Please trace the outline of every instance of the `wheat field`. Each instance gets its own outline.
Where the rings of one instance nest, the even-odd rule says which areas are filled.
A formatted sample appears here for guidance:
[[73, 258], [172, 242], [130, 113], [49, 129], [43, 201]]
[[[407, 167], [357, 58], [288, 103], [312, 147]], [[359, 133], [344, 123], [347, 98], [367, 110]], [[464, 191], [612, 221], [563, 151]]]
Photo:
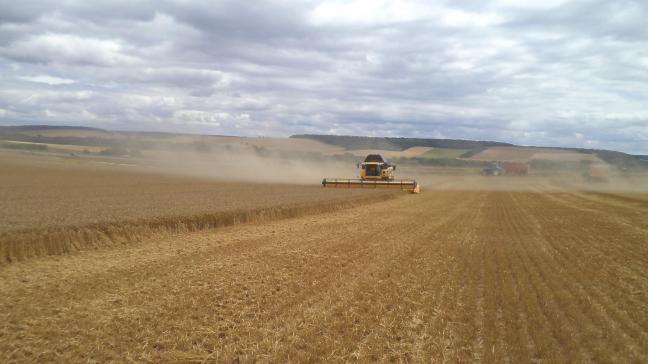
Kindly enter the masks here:
[[80, 250], [128, 244], [162, 234], [194, 231], [246, 222], [283, 218], [309, 213], [329, 211], [381, 199], [392, 198], [394, 194], [381, 191], [340, 191], [324, 189], [317, 185], [273, 184], [228, 181], [164, 174], [152, 168], [147, 169], [123, 163], [113, 163], [40, 156], [25, 156], [10, 154], [0, 154], [0, 200], [2, 204], [0, 211], [0, 265], [39, 256], [64, 254]]
[[558, 188], [555, 181], [539, 179], [486, 179], [482, 189], [467, 189], [481, 180], [427, 188], [421, 195], [402, 194], [379, 202], [323, 212], [307, 211], [289, 218], [259, 221], [213, 229], [165, 233], [131, 244], [34, 259], [0, 266], [0, 362], [174, 362], [197, 363], [242, 362], [535, 362], [648, 362], [648, 218], [648, 194]]

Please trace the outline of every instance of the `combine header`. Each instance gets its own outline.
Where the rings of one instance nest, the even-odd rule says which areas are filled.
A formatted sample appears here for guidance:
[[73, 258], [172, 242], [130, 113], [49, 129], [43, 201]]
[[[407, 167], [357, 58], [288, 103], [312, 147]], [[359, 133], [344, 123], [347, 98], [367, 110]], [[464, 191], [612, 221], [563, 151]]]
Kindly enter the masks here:
[[420, 185], [414, 180], [394, 180], [394, 173], [396, 166], [388, 163], [381, 155], [375, 154], [369, 154], [362, 163], [358, 163], [358, 168], [361, 168], [360, 173], [360, 179], [322, 179], [322, 185], [326, 188], [386, 188], [406, 190], [412, 193], [420, 193]]

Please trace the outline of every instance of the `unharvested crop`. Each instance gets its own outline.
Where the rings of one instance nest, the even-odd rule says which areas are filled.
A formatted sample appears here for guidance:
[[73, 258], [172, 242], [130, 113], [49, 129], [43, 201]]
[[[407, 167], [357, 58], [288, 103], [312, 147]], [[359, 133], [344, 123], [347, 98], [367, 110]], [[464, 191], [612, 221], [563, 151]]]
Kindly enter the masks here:
[[122, 245], [155, 235], [199, 230], [239, 223], [289, 217], [310, 213], [329, 211], [391, 196], [377, 191], [334, 191], [322, 189], [316, 182], [311, 185], [268, 184], [244, 182], [216, 181], [212, 179], [166, 175], [125, 164], [73, 160], [61, 158], [1, 155], [0, 163], [3, 172], [0, 182], [0, 264], [22, 260], [35, 256], [60, 254], [91, 247]]

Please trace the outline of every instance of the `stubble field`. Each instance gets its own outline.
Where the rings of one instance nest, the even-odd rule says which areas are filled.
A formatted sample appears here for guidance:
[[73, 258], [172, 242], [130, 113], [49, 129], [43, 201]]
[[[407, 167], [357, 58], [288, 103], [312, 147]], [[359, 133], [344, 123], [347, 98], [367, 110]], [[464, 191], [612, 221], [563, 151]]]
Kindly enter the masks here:
[[491, 178], [446, 176], [432, 180], [421, 195], [402, 195], [375, 203], [321, 212], [307, 211], [285, 219], [271, 219], [215, 229], [167, 232], [132, 244], [27, 260], [0, 266], [0, 362], [314, 362], [379, 361], [402, 362], [648, 362], [648, 194], [613, 190], [584, 190], [553, 178]]

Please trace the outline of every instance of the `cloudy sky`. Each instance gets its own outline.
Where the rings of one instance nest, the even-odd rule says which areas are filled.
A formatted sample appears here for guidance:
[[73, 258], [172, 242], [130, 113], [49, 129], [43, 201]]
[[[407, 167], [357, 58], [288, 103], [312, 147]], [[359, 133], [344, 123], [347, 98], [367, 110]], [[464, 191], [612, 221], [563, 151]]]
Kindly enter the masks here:
[[617, 0], [502, 0], [489, 2], [481, 0], [416, 1], [412, 0], [201, 1], [67, 0], [0, 0], [0, 125], [37, 124], [84, 125], [110, 129], [178, 131], [236, 135], [285, 136], [296, 133], [457, 138], [499, 140], [521, 144], [607, 148], [648, 155], [648, 1]]

